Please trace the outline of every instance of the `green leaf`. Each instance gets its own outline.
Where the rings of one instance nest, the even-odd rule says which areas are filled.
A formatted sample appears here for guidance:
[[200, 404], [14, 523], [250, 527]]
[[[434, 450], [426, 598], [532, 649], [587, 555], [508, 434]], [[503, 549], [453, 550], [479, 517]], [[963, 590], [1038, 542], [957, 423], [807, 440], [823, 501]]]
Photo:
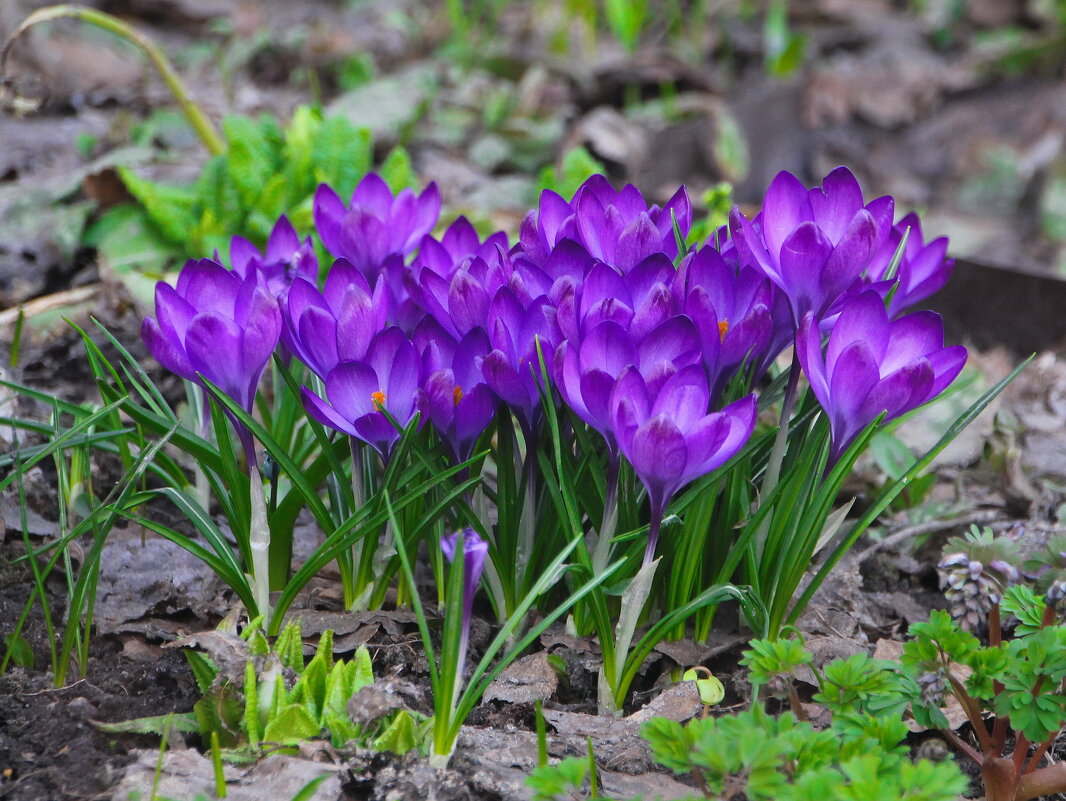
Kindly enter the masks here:
[[607, 22], [611, 31], [631, 54], [635, 50], [644, 26], [647, 10], [647, 0], [605, 0], [604, 9]]
[[321, 726], [307, 712], [303, 706], [296, 704], [288, 704], [270, 718], [264, 730], [263, 737], [264, 742], [287, 744], [295, 744], [301, 741], [317, 737], [321, 734]]
[[532, 801], [554, 801], [559, 798], [573, 798], [573, 791], [581, 789], [589, 768], [589, 761], [587, 757], [572, 757], [563, 760], [557, 764], [534, 769], [526, 781], [526, 786], [533, 790]]
[[195, 715], [191, 713], [172, 713], [165, 715], [141, 718], [111, 723], [93, 721], [93, 726], [104, 733], [123, 733], [164, 735], [171, 728], [184, 733], [201, 733], [201, 728]]
[[391, 150], [378, 169], [378, 173], [395, 195], [404, 189], [417, 189], [418, 182], [407, 150], [400, 145]]
[[1016, 631], [1016, 636], [1025, 636], [1038, 631], [1041, 627], [1047, 604], [1027, 585], [1019, 584], [1006, 588], [1000, 605], [1003, 612], [1014, 615], [1019, 621]]
[[260, 734], [258, 691], [258, 682], [253, 661], [248, 661], [245, 666], [244, 687], [244, 704], [243, 727], [251, 747], [257, 747], [261, 739]]
[[299, 674], [304, 671], [304, 660], [300, 624], [296, 622], [290, 622], [284, 628], [279, 635], [274, 645], [274, 651], [282, 665]]
[[263, 127], [250, 118], [242, 115], [232, 115], [225, 117], [222, 128], [228, 144], [226, 157], [228, 170], [245, 208], [250, 209], [255, 206], [263, 186], [276, 169], [274, 150], [264, 131]]
[[649, 744], [653, 757], [657, 763], [679, 774], [691, 772], [693, 766], [688, 753], [693, 741], [687, 730], [676, 721], [666, 718], [652, 718], [641, 727], [641, 737]]
[[[243, 229], [243, 223], [246, 211], [241, 199], [239, 191], [229, 169], [228, 162], [225, 156], [216, 156], [206, 164], [196, 184], [196, 192], [204, 214], [195, 222], [201, 237], [204, 229], [221, 230], [231, 234]], [[201, 250], [197, 255], [203, 255], [205, 251]], [[196, 244], [190, 243], [189, 247], [196, 247]]]
[[359, 646], [350, 662], [354, 666], [348, 691], [352, 695], [359, 690], [374, 683], [374, 677], [369, 649], [365, 644]]
[[[85, 244], [98, 250], [107, 266], [124, 277], [133, 269], [163, 270], [171, 261], [181, 258], [185, 253], [185, 247], [167, 238], [152, 224], [147, 212], [142, 206], [131, 204], [122, 204], [108, 209], [86, 229], [82, 240]], [[143, 291], [134, 291], [134, 296], [150, 304], [153, 295]], [[154, 291], [154, 280], [150, 285]]]
[[312, 156], [313, 169], [317, 181], [328, 183], [346, 202], [359, 182], [372, 167], [372, 138], [369, 129], [354, 127], [345, 117], [333, 116], [324, 121], [314, 140]]
[[27, 640], [18, 634], [10, 634], [5, 636], [4, 641], [11, 660], [17, 665], [26, 668], [33, 668], [35, 662], [35, 658], [32, 649]]
[[191, 669], [199, 691], [203, 695], [208, 695], [218, 675], [218, 670], [208, 656], [187, 648], [183, 651]]
[[560, 169], [548, 165], [543, 169], [539, 178], [540, 189], [547, 189], [555, 192], [566, 198], [572, 197], [583, 183], [594, 174], [603, 174], [606, 170], [605, 165], [598, 160], [582, 145], [569, 150], [564, 154]]
[[194, 191], [188, 187], [155, 183], [140, 177], [130, 169], [119, 166], [117, 172], [128, 190], [145, 209], [150, 220], [168, 240], [180, 245], [187, 241], [189, 229], [198, 222], [194, 210], [196, 195]]
[[416, 728], [414, 720], [406, 710], [399, 710], [386, 729], [371, 743], [374, 749], [380, 751], [388, 751], [400, 755], [404, 754], [417, 747]]

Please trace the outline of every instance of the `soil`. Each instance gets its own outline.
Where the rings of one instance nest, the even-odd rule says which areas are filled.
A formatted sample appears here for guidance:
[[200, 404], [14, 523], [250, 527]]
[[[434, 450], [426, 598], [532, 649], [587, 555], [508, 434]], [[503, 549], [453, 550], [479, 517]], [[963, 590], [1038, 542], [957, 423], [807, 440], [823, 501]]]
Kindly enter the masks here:
[[[1035, 338], [1053, 347], [1063, 243], [1044, 223], [1066, 162], [1066, 106], [1059, 54], [1019, 75], [1002, 69], [979, 45], [982, 33], [1009, 25], [1040, 34], [1047, 27], [1024, 0], [973, 2], [947, 27], [903, 10], [904, 3], [809, 0], [795, 4], [793, 24], [810, 37], [808, 64], [784, 81], [765, 76], [758, 25], [733, 19], [708, 30], [700, 58], [680, 58], [654, 40], [630, 57], [606, 40], [564, 60], [551, 52], [549, 25], [520, 2], [499, 18], [492, 63], [468, 76], [447, 67], [446, 26], [432, 4], [270, 1], [234, 5], [217, 0], [110, 0], [96, 4], [137, 24], [173, 54], [197, 98], [216, 120], [226, 111], [287, 115], [315, 89], [329, 109], [355, 101], [342, 87], [344, 66], [351, 53], [369, 54], [382, 78], [425, 67], [441, 78], [442, 90], [408, 146], [420, 176], [441, 182], [447, 206], [474, 210], [511, 231], [534, 191], [528, 173], [585, 143], [618, 180], [634, 180], [653, 197], [684, 180], [696, 193], [722, 179], [735, 179], [738, 201], [754, 205], [777, 169], [791, 169], [810, 183], [841, 161], [853, 167], [871, 194], [894, 193], [902, 206], [924, 208], [927, 235], [950, 235], [955, 255], [1042, 273], [1050, 288], [1011, 272], [954, 299], [955, 333], [980, 343], [970, 362], [986, 384], [1004, 376]], [[117, 274], [77, 241], [80, 226], [115, 200], [114, 171], [97, 160], [135, 143], [131, 127], [171, 101], [136, 56], [76, 26], [55, 25], [15, 48], [5, 104], [27, 96], [39, 100], [35, 114], [0, 116], [0, 344], [7, 366], [16, 307], [29, 310], [17, 367], [0, 373], [71, 401], [91, 402], [96, 395], [78, 335], [63, 316], [91, 331], [90, 311], [139, 358], [145, 356], [138, 333], [143, 309]], [[102, 733], [92, 723], [190, 710], [198, 695], [183, 656], [165, 643], [215, 624], [234, 601], [195, 566], [173, 561], [183, 581], [159, 587], [150, 580], [152, 560], [180, 560], [155, 539], [140, 552], [140, 531], [115, 537], [117, 573], [107, 575], [85, 677], [55, 689], [41, 604], [33, 604], [24, 634], [34, 654], [33, 666], [12, 668], [0, 678], [0, 799], [108, 798], [126, 771], [153, 771], [156, 737]], [[1060, 529], [1066, 509], [1066, 365], [1052, 348], [936, 463], [937, 482], [927, 502], [892, 513], [855, 548], [811, 606], [800, 627], [827, 659], [893, 639], [944, 602], [933, 565], [945, 540], [974, 524], [1019, 530], [1035, 542]], [[344, 798], [513, 798], [536, 757], [531, 703], [492, 699], [473, 712], [451, 771], [443, 780], [418, 761], [362, 752], [346, 754], [337, 784]], [[596, 737], [606, 792], [624, 796], [687, 793], [667, 775], [653, 772], [630, 727], [614, 729], [592, 716], [595, 679], [589, 645], [552, 631], [541, 644], [566, 662], [568, 675], [548, 704], [552, 756], [583, 754], [586, 734]], [[481, 106], [500, 85], [516, 89], [554, 133], [531, 162], [485, 160], [491, 137], [482, 130], [480, 153], [447, 130], [448, 113]], [[656, 680], [677, 664], [704, 663], [726, 682], [726, 708], [744, 702], [748, 689], [737, 664], [743, 641], [724, 624], [711, 649], [675, 644], [650, 658], [629, 712], [660, 696]], [[350, 644], [370, 643], [377, 673], [426, 690], [425, 661], [411, 619], [387, 615], [352, 627]], [[32, 593], [16, 500], [0, 496], [0, 630], [9, 633]], [[157, 178], [188, 181], [207, 157], [185, 129], [161, 126], [150, 137], [154, 150], [140, 162]], [[54, 477], [44, 465], [28, 476], [29, 537], [38, 546], [56, 533]], [[705, 144], [730, 119], [738, 125], [749, 156], [744, 175]], [[650, 100], [672, 85], [682, 114], [625, 115], [633, 95]], [[15, 0], [0, 7], [0, 41], [42, 2]], [[860, 505], [881, 478], [875, 465], [863, 464], [851, 488]], [[335, 582], [326, 577], [306, 612], [334, 613]], [[931, 444], [936, 424], [916, 422], [900, 434], [914, 447]], [[59, 575], [48, 586], [53, 618], [62, 622], [64, 587]], [[478, 620], [472, 648], [485, 647], [491, 627]], [[179, 381], [155, 372], [165, 392], [181, 397]], [[78, 137], [94, 137], [93, 154], [79, 156]], [[396, 136], [385, 129], [378, 142], [382, 153]], [[1011, 317], [1030, 326], [1018, 335]]]

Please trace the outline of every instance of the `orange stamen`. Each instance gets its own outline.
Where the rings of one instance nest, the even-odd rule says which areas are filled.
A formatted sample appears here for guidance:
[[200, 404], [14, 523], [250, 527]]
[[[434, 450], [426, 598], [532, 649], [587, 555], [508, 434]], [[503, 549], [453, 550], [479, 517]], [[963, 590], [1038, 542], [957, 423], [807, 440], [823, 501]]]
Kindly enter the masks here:
[[379, 410], [384, 410], [384, 407], [386, 396], [384, 392], [379, 390], [370, 394], [375, 407]]
[[725, 336], [729, 329], [729, 323], [728, 319], [718, 322], [718, 328], [720, 337], [720, 341], [724, 341]]
[[453, 390], [453, 402], [456, 407], [459, 405], [463, 398], [463, 392], [460, 386], [456, 385]]

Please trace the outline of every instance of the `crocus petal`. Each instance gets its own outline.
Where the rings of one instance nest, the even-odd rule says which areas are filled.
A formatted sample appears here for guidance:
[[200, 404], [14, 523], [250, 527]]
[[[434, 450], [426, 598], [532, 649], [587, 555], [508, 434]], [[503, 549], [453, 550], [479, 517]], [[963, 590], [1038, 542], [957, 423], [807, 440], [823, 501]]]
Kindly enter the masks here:
[[178, 341], [164, 333], [155, 319], [149, 317], [142, 322], [141, 335], [147, 349], [158, 362], [166, 369], [186, 379], [195, 380], [196, 372], [185, 351]]
[[289, 261], [300, 248], [300, 243], [298, 235], [288, 218], [283, 215], [276, 222], [269, 237], [265, 256], [268, 261]]
[[634, 470], [649, 490], [657, 489], [667, 497], [676, 489], [685, 473], [688, 459], [688, 450], [685, 438], [676, 425], [664, 415], [658, 415], [639, 426], [628, 443], [622, 446], [623, 453], [633, 466]]
[[350, 436], [358, 436], [358, 433], [352, 424], [339, 414], [325, 401], [304, 386], [301, 390], [301, 399], [306, 410], [310, 416], [318, 422], [326, 426], [342, 432]]
[[875, 292], [867, 291], [849, 301], [837, 319], [830, 337], [826, 353], [826, 368], [829, 373], [835, 373], [837, 360], [841, 352], [856, 342], [865, 342], [878, 362], [885, 357], [889, 339], [888, 320], [882, 300]]
[[333, 408], [345, 419], [350, 422], [377, 411], [375, 393], [384, 393], [387, 387], [383, 386], [379, 377], [369, 365], [361, 362], [342, 362], [329, 373], [325, 380], [326, 396]]
[[862, 191], [854, 175], [845, 167], [837, 167], [824, 178], [821, 186], [810, 190], [809, 195], [814, 221], [832, 243], [836, 244], [840, 242], [855, 215], [863, 206]]
[[828, 258], [820, 278], [821, 304], [816, 313], [820, 314], [846, 290], [849, 286], [866, 268], [875, 252], [877, 232], [873, 218], [864, 210], [860, 210], [851, 222], [842, 238]]
[[341, 256], [344, 252], [344, 244], [343, 223], [347, 210], [343, 201], [331, 187], [326, 184], [320, 184], [314, 196], [313, 214], [315, 229], [318, 233], [326, 249], [334, 256]]
[[826, 262], [833, 250], [830, 242], [812, 222], [803, 222], [787, 237], [780, 251], [780, 264], [782, 285], [793, 303], [793, 312], [798, 319], [809, 310], [813, 310], [817, 315], [823, 302], [821, 290], [821, 278]]
[[801, 223], [811, 220], [813, 215], [807, 190], [797, 178], [787, 171], [782, 171], [776, 175], [765, 194], [762, 213], [762, 223], [767, 249], [772, 257], [778, 257], [790, 236]]

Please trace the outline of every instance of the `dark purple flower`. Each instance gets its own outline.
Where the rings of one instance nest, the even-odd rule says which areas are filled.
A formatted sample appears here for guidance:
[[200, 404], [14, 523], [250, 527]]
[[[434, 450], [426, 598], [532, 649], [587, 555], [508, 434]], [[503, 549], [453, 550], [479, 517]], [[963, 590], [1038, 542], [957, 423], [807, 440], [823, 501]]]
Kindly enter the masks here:
[[[208, 259], [188, 261], [180, 272], [175, 289], [163, 282], [156, 284], [155, 297], [156, 317], [144, 319], [141, 331], [146, 346], [161, 365], [184, 378], [199, 382], [199, 374], [211, 381], [246, 410], [251, 411], [260, 377], [278, 343], [282, 325], [281, 313], [262, 276], [255, 272], [243, 280], [235, 273]], [[243, 426], [236, 425], [250, 462], [254, 464], [251, 435]]]
[[826, 176], [821, 186], [808, 191], [792, 174], [783, 171], [776, 176], [766, 193], [762, 210], [752, 223], [735, 207], [730, 216], [730, 225], [734, 241], [743, 261], [758, 267], [787, 294], [796, 326], [809, 311], [820, 319], [869, 266], [891, 226], [893, 203], [890, 197], [879, 198], [864, 206], [861, 189], [850, 171], [841, 166]]
[[774, 335], [783, 327], [775, 325], [773, 312], [775, 287], [758, 269], [729, 263], [709, 245], [688, 254], [680, 265], [673, 287], [673, 292], [678, 308], [694, 321], [701, 338], [703, 361], [709, 376], [712, 398], [717, 398], [741, 366], [752, 368], [752, 379], [758, 379], [791, 339], [793, 330], [789, 318], [784, 321], [783, 337]]
[[569, 339], [580, 339], [586, 332], [603, 320], [613, 320], [628, 329], [637, 341], [676, 312], [671, 286], [677, 274], [668, 258], [660, 253], [647, 258], [624, 276], [604, 262], [593, 262], [582, 283], [564, 282], [557, 300], [558, 310], [558, 324], [563, 336]]
[[319, 377], [324, 378], [341, 362], [363, 360], [372, 340], [386, 325], [388, 304], [383, 279], [379, 277], [373, 291], [362, 273], [346, 260], [340, 259], [332, 266], [321, 293], [311, 282], [301, 279], [294, 281], [286, 300], [285, 328], [283, 341], [288, 348]]
[[457, 683], [463, 676], [471, 623], [473, 602], [484, 568], [485, 559], [488, 553], [488, 543], [480, 538], [471, 527], [441, 538], [440, 544], [443, 554], [450, 563], [454, 563], [457, 553], [461, 548], [463, 560], [463, 588], [461, 637], [459, 646], [456, 679]]
[[446, 335], [440, 347], [428, 346], [435, 349], [435, 362], [423, 353], [423, 363], [432, 366], [443, 365], [426, 377], [417, 399], [417, 407], [430, 421], [441, 436], [449, 445], [457, 461], [463, 461], [469, 457], [475, 442], [491, 421], [495, 411], [495, 397], [485, 382], [481, 365], [489, 349], [489, 340], [483, 329], [475, 328], [470, 331], [457, 343], [448, 343]]
[[636, 368], [628, 368], [616, 383], [610, 399], [614, 430], [621, 450], [647, 489], [651, 515], [645, 564], [653, 557], [663, 515], [673, 495], [684, 485], [724, 464], [745, 444], [752, 432], [757, 412], [755, 395], [743, 398], [718, 412], [708, 413], [710, 397], [706, 375], [702, 367], [692, 365], [682, 368], [668, 378], [656, 396], [652, 394]]
[[319, 185], [314, 198], [314, 218], [316, 228], [327, 250], [335, 256], [348, 259], [373, 282], [389, 256], [405, 257], [414, 251], [423, 237], [433, 229], [440, 214], [441, 202], [439, 190], [435, 183], [430, 183], [419, 197], [406, 188], [394, 196], [384, 181], [375, 173], [368, 173], [355, 189], [349, 206], [326, 184]]
[[530, 213], [523, 222], [520, 234], [520, 248], [525, 257], [538, 266], [546, 262], [554, 248], [567, 238], [580, 243], [592, 257], [608, 263], [624, 274], [652, 254], [661, 253], [672, 259], [677, 256], [677, 243], [673, 228], [674, 216], [683, 235], [687, 235], [692, 219], [691, 203], [683, 186], [664, 207], [649, 206], [639, 191], [630, 184], [617, 192], [603, 175], [593, 175], [581, 186], [570, 203], [549, 189], [542, 192], [538, 210]]
[[415, 414], [415, 401], [420, 381], [420, 361], [413, 344], [397, 327], [391, 327], [375, 335], [363, 361], [342, 361], [325, 376], [325, 400], [304, 387], [301, 394], [305, 407], [310, 415], [321, 423], [365, 442], [373, 447], [386, 459], [401, 433], [382, 411], [386, 411], [404, 428]]
[[287, 217], [281, 216], [275, 224], [269, 237], [265, 253], [261, 253], [255, 245], [243, 237], [237, 236], [232, 238], [230, 248], [230, 268], [244, 280], [252, 270], [263, 273], [268, 290], [282, 303], [290, 285], [299, 276], [314, 284], [318, 279], [318, 264], [310, 235], [301, 241]]
[[492, 258], [486, 260], [476, 256], [466, 260], [448, 277], [440, 275], [428, 267], [424, 267], [417, 272], [417, 298], [422, 306], [454, 339], [459, 339], [474, 328], [487, 326], [489, 302], [498, 288], [506, 285], [512, 272], [510, 261], [503, 251], [497, 251]]
[[639, 191], [631, 184], [616, 192], [604, 176], [594, 174], [576, 193], [573, 202], [579, 239], [593, 257], [610, 264], [626, 273], [650, 255], [662, 253], [672, 260], [678, 253], [671, 212], [676, 217], [682, 236], [687, 235], [692, 219], [691, 205], [685, 188], [681, 187], [662, 209], [648, 205]]
[[482, 365], [482, 372], [489, 387], [514, 410], [527, 433], [533, 429], [540, 404], [541, 372], [538, 343], [549, 375], [551, 375], [555, 346], [559, 336], [555, 320], [555, 309], [545, 297], [539, 297], [524, 305], [508, 287], [502, 287], [496, 293], [489, 307], [491, 351], [486, 355]]
[[859, 433], [880, 414], [885, 413], [885, 420], [891, 420], [933, 399], [951, 383], [961, 370], [966, 360], [966, 349], [960, 346], [944, 347], [942, 319], [934, 312], [917, 312], [891, 322], [878, 292], [868, 290], [848, 300], [832, 328], [824, 354], [817, 325], [809, 313], [797, 336], [798, 357], [814, 393], [828, 416], [832, 434], [831, 460], [837, 460]]
[[610, 402], [614, 388], [621, 375], [629, 369], [637, 370], [650, 395], [654, 396], [668, 379], [681, 368], [699, 363], [701, 351], [698, 332], [689, 317], [675, 316], [663, 322], [638, 343], [626, 329], [613, 320], [604, 320], [592, 328], [587, 336], [579, 341], [567, 341], [561, 344], [555, 356], [555, 379], [560, 394], [569, 407], [585, 422], [604, 436], [610, 453], [615, 455], [617, 448], [612, 408]]
[[439, 241], [431, 236], [424, 236], [412, 265], [419, 267], [426, 267], [445, 279], [449, 279], [465, 260], [475, 257], [488, 261], [496, 257], [498, 251], [508, 252], [509, 247], [506, 234], [501, 231], [492, 234], [482, 241], [471, 223], [464, 216], [460, 216], [448, 227]]
[[867, 279], [873, 282], [882, 282], [898, 247], [907, 231], [907, 241], [893, 281], [887, 282], [886, 293], [892, 286], [896, 288], [889, 305], [889, 316], [895, 318], [908, 308], [936, 293], [946, 284], [952, 274], [954, 260], [947, 257], [948, 240], [944, 236], [924, 243], [920, 220], [916, 214], [910, 213], [900, 220], [893, 228], [867, 271]]

